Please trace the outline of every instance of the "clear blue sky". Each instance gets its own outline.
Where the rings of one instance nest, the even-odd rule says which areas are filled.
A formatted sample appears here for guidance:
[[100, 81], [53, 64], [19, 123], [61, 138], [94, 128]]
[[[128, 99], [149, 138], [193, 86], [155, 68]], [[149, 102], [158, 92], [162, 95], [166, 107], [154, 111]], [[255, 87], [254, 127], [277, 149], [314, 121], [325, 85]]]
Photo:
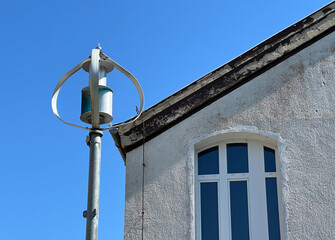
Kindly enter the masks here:
[[[62, 123], [52, 114], [50, 101], [54, 87], [63, 74], [91, 54], [91, 50], [100, 42], [104, 52], [135, 75], [143, 87], [147, 108], [256, 45], [269, 37], [327, 4], [329, 0], [234, 1], [230, 0], [210, 1], [131, 1], [127, 0], [119, 1], [21, 1], [2, 1], [0, 9], [1, 49], [0, 59], [1, 87], [0, 95], [2, 136], [0, 141], [0, 197], [1, 215], [0, 219], [1, 239], [53, 240], [85, 238], [85, 220], [81, 214], [86, 208], [88, 168], [88, 148], [85, 143], [86, 131], [68, 126]], [[103, 135], [100, 210], [99, 239], [123, 239], [125, 168], [109, 133]], [[114, 72], [108, 75], [108, 84], [114, 89], [114, 122], [124, 121], [135, 114], [135, 105], [139, 104], [135, 89], [122, 75]], [[60, 95], [59, 110], [66, 120], [79, 123], [81, 89], [88, 84], [88, 75], [82, 71], [67, 83]]]

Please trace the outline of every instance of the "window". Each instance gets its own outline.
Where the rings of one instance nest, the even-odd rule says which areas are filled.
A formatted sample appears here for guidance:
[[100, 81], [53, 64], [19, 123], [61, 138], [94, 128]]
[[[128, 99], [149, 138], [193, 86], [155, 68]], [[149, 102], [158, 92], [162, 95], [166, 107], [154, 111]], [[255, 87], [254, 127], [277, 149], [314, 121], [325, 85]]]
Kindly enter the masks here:
[[258, 141], [240, 141], [236, 142], [225, 142], [219, 145], [205, 149], [201, 149], [197, 154], [196, 173], [196, 206], [197, 240], [280, 240], [280, 227], [277, 184], [278, 182], [276, 152], [274, 147], [266, 146]]

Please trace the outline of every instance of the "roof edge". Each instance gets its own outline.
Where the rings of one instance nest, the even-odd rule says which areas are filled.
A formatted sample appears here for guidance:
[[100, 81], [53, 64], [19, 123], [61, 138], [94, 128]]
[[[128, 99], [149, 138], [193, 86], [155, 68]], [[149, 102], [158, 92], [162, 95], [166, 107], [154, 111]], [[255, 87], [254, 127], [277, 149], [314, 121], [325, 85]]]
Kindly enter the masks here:
[[143, 112], [141, 117], [132, 124], [119, 128], [119, 132], [123, 151], [128, 152], [146, 142], [215, 101], [278, 64], [284, 60], [314, 43], [320, 39], [326, 36], [335, 30], [335, 2], [333, 2], [271, 37], [227, 63], [209, 73], [151, 107]]

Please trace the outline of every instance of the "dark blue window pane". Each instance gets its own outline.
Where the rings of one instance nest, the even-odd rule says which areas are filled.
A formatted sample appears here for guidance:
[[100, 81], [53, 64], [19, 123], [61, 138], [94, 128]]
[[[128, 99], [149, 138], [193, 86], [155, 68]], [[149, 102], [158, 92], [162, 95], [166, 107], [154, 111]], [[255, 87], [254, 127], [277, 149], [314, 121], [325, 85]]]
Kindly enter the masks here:
[[247, 185], [247, 181], [230, 181], [230, 193], [231, 215], [231, 224], [232, 236], [232, 240], [249, 240], [249, 230], [248, 207]]
[[272, 149], [267, 147], [264, 147], [264, 156], [265, 172], [276, 172], [276, 167], [275, 154], [275, 150]]
[[234, 143], [232, 144], [227, 144], [227, 165], [228, 173], [247, 173], [248, 171], [248, 157], [247, 144], [245, 143]]
[[268, 220], [269, 240], [280, 240], [280, 232], [279, 217], [278, 204], [277, 187], [276, 178], [266, 178], [266, 190], [267, 206]]
[[211, 148], [201, 152], [198, 155], [198, 173], [199, 175], [214, 174], [218, 174], [219, 172], [219, 161], [218, 146]]
[[202, 240], [219, 240], [219, 232], [218, 209], [218, 195], [217, 182], [210, 182], [206, 183], [201, 183], [201, 232]]

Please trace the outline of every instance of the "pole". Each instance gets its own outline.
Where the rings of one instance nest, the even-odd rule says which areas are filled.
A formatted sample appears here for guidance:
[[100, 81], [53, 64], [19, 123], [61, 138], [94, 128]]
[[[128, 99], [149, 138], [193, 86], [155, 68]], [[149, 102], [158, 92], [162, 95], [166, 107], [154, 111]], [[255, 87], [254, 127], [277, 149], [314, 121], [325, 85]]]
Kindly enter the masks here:
[[99, 201], [100, 179], [101, 153], [101, 138], [103, 135], [102, 131], [98, 130], [91, 130], [89, 134], [89, 138], [87, 143], [90, 148], [89, 167], [89, 175], [88, 192], [87, 209], [86, 214], [84, 214], [87, 219], [86, 226], [86, 240], [98, 240], [98, 230], [99, 208]]

